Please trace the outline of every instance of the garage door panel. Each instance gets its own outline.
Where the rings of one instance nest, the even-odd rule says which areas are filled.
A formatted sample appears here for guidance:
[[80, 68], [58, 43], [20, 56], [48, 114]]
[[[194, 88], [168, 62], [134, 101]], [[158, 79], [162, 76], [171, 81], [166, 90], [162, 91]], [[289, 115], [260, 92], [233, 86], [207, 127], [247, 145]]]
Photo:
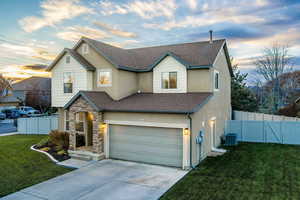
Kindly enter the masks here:
[[[182, 163], [180, 160], [176, 160], [169, 157], [165, 157], [160, 155], [154, 156], [148, 157], [150, 156], [145, 157], [142, 153], [136, 154], [137, 153], [123, 152], [118, 152], [114, 154], [116, 159], [122, 159], [131, 161], [147, 163], [154, 164], [164, 165], [168, 166], [181, 167]], [[163, 163], [162, 161], [163, 159]]]
[[147, 145], [156, 146], [162, 148], [163, 148], [166, 146], [170, 147], [170, 148], [174, 147], [175, 148], [178, 146], [182, 146], [182, 144], [178, 138], [176, 139], [171, 139], [167, 140], [164, 138], [150, 137], [146, 137], [138, 136], [134, 137], [128, 136], [124, 137], [115, 135], [116, 136], [111, 137], [111, 138], [115, 143], [122, 144], [142, 145]]
[[[152, 154], [150, 155], [155, 156], [159, 155], [169, 157], [175, 155], [179, 156], [182, 155], [182, 151], [177, 150], [179, 151], [175, 152], [173, 148], [163, 147], [165, 148], [159, 148], [159, 151], [151, 146], [141, 145], [133, 144], [135, 145], [129, 144], [124, 144], [120, 146], [115, 145], [112, 149], [112, 152], [126, 152], [140, 154]], [[135, 146], [134, 147], [134, 148], [131, 147]], [[138, 153], [137, 151], [138, 148]]]
[[109, 136], [110, 146], [109, 144], [111, 158], [129, 160], [148, 163], [165, 165], [172, 166], [181, 167], [182, 163], [182, 129], [160, 128], [150, 127], [130, 126], [114, 125], [110, 125], [110, 131]]

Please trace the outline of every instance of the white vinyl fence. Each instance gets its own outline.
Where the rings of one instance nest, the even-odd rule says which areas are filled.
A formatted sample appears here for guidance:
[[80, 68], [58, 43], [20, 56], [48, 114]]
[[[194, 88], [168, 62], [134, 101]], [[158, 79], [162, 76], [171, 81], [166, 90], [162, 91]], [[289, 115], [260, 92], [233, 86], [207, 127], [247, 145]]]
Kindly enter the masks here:
[[274, 115], [259, 113], [250, 112], [238, 111], [233, 111], [234, 116], [234, 120], [257, 120], [274, 121], [299, 121], [300, 123], [300, 118], [293, 117], [289, 117], [278, 115]]
[[25, 118], [18, 118], [18, 127], [17, 129], [19, 134], [47, 134], [52, 130], [58, 129], [58, 116], [56, 115], [52, 115], [54, 116], [39, 117]]
[[258, 121], [250, 120], [228, 120], [226, 128], [226, 133], [236, 133], [237, 135], [238, 141], [249, 142], [277, 143], [286, 144], [291, 144], [300, 145], [300, 122], [294, 121], [270, 121], [262, 120]]

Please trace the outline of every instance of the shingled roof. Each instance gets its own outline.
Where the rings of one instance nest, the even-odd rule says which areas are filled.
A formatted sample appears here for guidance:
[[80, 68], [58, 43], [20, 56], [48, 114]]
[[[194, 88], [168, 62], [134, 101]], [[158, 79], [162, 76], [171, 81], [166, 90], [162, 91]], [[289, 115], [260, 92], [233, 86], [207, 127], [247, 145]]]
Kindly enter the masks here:
[[147, 47], [143, 48], [125, 49], [119, 48], [102, 42], [87, 38], [83, 37], [78, 43], [75, 47], [75, 49], [79, 46], [82, 41], [84, 41], [94, 48], [96, 51], [105, 57], [117, 67], [121, 69], [127, 70], [140, 71], [150, 71], [166, 54], [170, 55], [174, 57], [188, 68], [208, 68], [212, 66], [216, 58], [218, 53], [225, 43], [225, 39], [218, 40], [214, 40], [213, 43], [209, 43], [209, 41], [198, 42], [177, 44], [161, 46]]
[[209, 99], [212, 95], [212, 93], [203, 93], [199, 92], [195, 93], [137, 93], [117, 101], [110, 98], [105, 92], [93, 91], [81, 91], [76, 95], [66, 104], [64, 108], [67, 109], [75, 102], [75, 100], [81, 96], [97, 111], [127, 112], [137, 112], [160, 113], [173, 113], [184, 114], [193, 113], [199, 110], [201, 106], [205, 104]]
[[99, 41], [84, 37], [83, 36], [72, 49], [65, 49], [50, 65], [47, 69], [48, 72], [52, 69], [65, 52], [68, 52], [88, 70], [94, 71], [96, 69], [78, 53], [76, 51], [79, 46], [84, 42], [88, 43], [92, 48], [106, 59], [117, 68], [119, 69], [136, 72], [144, 72], [151, 71], [161, 60], [167, 56], [171, 56], [186, 67], [188, 69], [196, 69], [211, 68], [218, 54], [222, 48], [225, 50], [225, 54], [227, 61], [229, 70], [232, 76], [233, 74], [225, 39], [215, 40], [211, 43], [208, 41], [197, 42], [168, 45], [148, 47], [141, 48], [125, 49], [113, 46]]

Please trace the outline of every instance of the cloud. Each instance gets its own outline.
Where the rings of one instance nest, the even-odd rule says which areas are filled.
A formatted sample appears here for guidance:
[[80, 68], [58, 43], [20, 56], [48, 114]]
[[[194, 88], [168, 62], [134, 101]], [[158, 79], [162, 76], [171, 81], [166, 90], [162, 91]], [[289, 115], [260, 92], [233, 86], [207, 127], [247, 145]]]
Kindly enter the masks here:
[[161, 17], [161, 16], [165, 17], [170, 18], [174, 17], [174, 13], [177, 8], [177, 6], [175, 2], [175, 0], [158, 0], [146, 1], [136, 0], [132, 2], [128, 3], [120, 4], [115, 3], [105, 0], [107, 1], [102, 1], [98, 4], [101, 8], [101, 12], [103, 15], [124, 14], [133, 13], [145, 19], [150, 19], [156, 17]]
[[45, 70], [47, 67], [47, 65], [37, 64], [33, 64], [29, 65], [25, 65], [20, 67], [21, 69], [26, 70], [32, 70], [41, 71], [45, 71]]
[[47, 26], [53, 26], [67, 19], [71, 19], [80, 15], [89, 13], [93, 13], [92, 9], [79, 4], [79, 0], [47, 0], [42, 2], [40, 6], [42, 10], [41, 15], [42, 16], [29, 16], [24, 18], [19, 21], [19, 23], [24, 31], [28, 32], [32, 32], [40, 29]]
[[6, 52], [1, 55], [6, 55], [10, 57], [23, 57], [31, 59], [37, 59], [44, 62], [53, 60], [55, 58], [55, 54], [51, 52], [48, 51], [48, 47], [47, 46], [45, 47], [37, 46], [33, 44], [16, 44], [8, 43], [2, 42], [4, 43], [0, 43], [0, 46], [3, 51]]
[[60, 38], [69, 41], [77, 41], [83, 36], [94, 39], [99, 39], [110, 38], [111, 36], [105, 32], [98, 29], [93, 28], [84, 26], [75, 26], [73, 27], [67, 27], [65, 31], [57, 33], [56, 35]]
[[[20, 65], [12, 64], [3, 67], [0, 69], [0, 73], [3, 74], [4, 77], [14, 80], [22, 80], [33, 76], [46, 77], [50, 77], [50, 73], [45, 71], [38, 68], [34, 68], [34, 66], [39, 66], [38, 64], [34, 65], [36, 64], [26, 66]], [[33, 68], [30, 67], [32, 66]], [[41, 64], [40, 66], [42, 66]]]
[[98, 22], [94, 22], [95, 25], [107, 31], [112, 34], [120, 37], [129, 38], [136, 38], [137, 36], [137, 34], [136, 33], [124, 31], [119, 29], [115, 27], [111, 27], [110, 25], [97, 21]]
[[197, 7], [197, 0], [186, 0], [186, 2], [188, 6], [191, 10], [195, 10]]
[[[213, 33], [213, 37], [216, 38], [225, 38], [232, 41], [234, 40], [234, 41], [238, 40], [238, 41], [262, 38], [268, 36], [269, 33], [253, 28], [252, 28], [242, 25], [238, 26], [229, 26], [226, 28], [219, 30], [215, 30]], [[197, 40], [202, 39], [208, 39], [208, 32], [197, 32], [189, 35], [187, 36], [190, 38], [194, 40], [197, 39]]]
[[172, 20], [161, 24], [155, 23], [147, 23], [143, 25], [146, 28], [158, 29], [157, 28], [167, 31], [176, 28], [199, 27], [207, 26], [216, 24], [220, 23], [231, 22], [237, 24], [252, 23], [262, 22], [265, 20], [262, 18], [257, 16], [245, 15], [223, 15], [221, 12], [217, 15], [212, 15], [208, 12], [202, 15], [198, 16], [186, 16], [185, 18], [178, 20]]

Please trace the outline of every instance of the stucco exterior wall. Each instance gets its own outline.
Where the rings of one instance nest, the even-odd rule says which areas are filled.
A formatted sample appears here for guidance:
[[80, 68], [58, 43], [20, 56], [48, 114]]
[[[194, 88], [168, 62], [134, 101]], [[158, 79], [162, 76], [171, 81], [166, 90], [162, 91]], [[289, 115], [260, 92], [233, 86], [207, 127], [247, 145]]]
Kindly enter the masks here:
[[211, 71], [208, 69], [195, 69], [191, 70], [188, 70], [187, 73], [187, 91], [190, 92], [211, 92], [212, 90], [212, 82]]
[[92, 80], [90, 80], [93, 84], [93, 90], [98, 91], [104, 91], [108, 93], [113, 99], [118, 100], [122, 98], [130, 95], [137, 92], [137, 82], [138, 82], [136, 73], [134, 72], [129, 72], [121, 70], [119, 70], [114, 66], [111, 63], [98, 53], [91, 47], [89, 47], [89, 51], [88, 54], [82, 54], [82, 43], [77, 49], [76, 51], [81, 55], [89, 62], [98, 69], [110, 69], [112, 73], [112, 85], [107, 87], [102, 87], [97, 85], [97, 81], [98, 73], [97, 69], [93, 74], [93, 76]]
[[153, 72], [145, 72], [141, 73], [137, 73], [138, 79], [138, 90], [140, 90], [142, 92], [147, 92], [152, 93], [153, 91]]
[[119, 75], [118, 80], [118, 97], [116, 98], [120, 99], [135, 93], [138, 91], [138, 80], [137, 75], [135, 72], [131, 72], [119, 70], [118, 75]]
[[62, 108], [58, 108], [58, 113], [57, 111], [58, 115], [58, 129], [59, 131], [63, 131], [65, 130], [65, 126], [64, 122], [65, 124], [64, 119], [65, 121], [64, 109]]
[[152, 113], [138, 113], [120, 112], [105, 112], [103, 116], [104, 116], [103, 119], [106, 120], [126, 121], [134, 121], [145, 122], [164, 123], [173, 123], [188, 124], [188, 120], [186, 116], [187, 115], [179, 114], [172, 114]]
[[[108, 93], [113, 99], [118, 99], [118, 75], [119, 71], [109, 62], [102, 56], [97, 53], [93, 48], [89, 47], [89, 51], [88, 54], [82, 54], [82, 44], [75, 50], [83, 57], [94, 66], [95, 66], [97, 70], [93, 73], [92, 79], [88, 81], [93, 82], [93, 90], [96, 91], [104, 91]], [[112, 85], [108, 87], [98, 87], [97, 83], [98, 69], [110, 69], [112, 72]]]
[[[216, 143], [218, 147], [221, 141], [221, 137], [224, 133], [226, 121], [227, 120], [231, 119], [231, 77], [228, 68], [226, 60], [223, 49], [218, 56], [212, 70], [210, 70], [212, 84], [213, 82], [213, 75], [214, 70], [219, 70], [219, 91], [214, 91], [214, 93], [210, 100], [197, 112], [192, 115], [193, 124], [192, 130], [193, 136], [192, 142], [193, 164], [195, 165], [199, 163], [200, 157], [200, 147], [202, 152], [201, 158], [204, 159], [211, 150], [212, 128], [209, 121], [213, 118], [216, 118]], [[195, 141], [198, 134], [200, 130], [204, 130], [204, 141], [201, 147]]]

